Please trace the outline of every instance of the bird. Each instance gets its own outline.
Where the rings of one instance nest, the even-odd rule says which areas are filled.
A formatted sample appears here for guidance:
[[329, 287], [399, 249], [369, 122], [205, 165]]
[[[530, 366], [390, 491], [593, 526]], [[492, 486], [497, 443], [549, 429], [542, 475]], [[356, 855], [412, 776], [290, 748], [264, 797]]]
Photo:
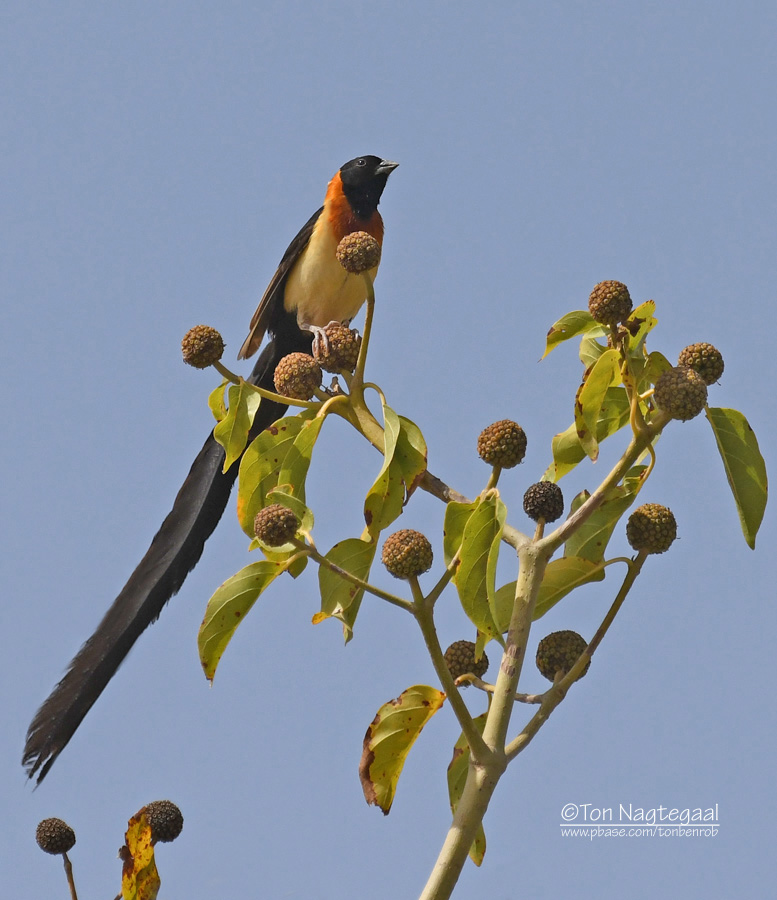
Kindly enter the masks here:
[[[158, 618], [166, 603], [177, 593], [200, 558], [206, 542], [224, 513], [239, 466], [233, 465], [223, 473], [224, 451], [210, 432], [152, 543], [93, 633], [71, 661], [62, 679], [37, 711], [28, 729], [22, 761], [29, 778], [40, 784], [143, 631]], [[389, 176], [398, 164], [371, 154], [346, 161], [329, 181], [323, 204], [306, 222], [288, 246], [252, 318], [248, 334], [237, 356], [248, 360], [269, 337], [247, 381], [273, 391], [273, 374], [278, 361], [291, 352], [309, 353], [327, 325], [334, 321], [350, 323], [367, 298], [363, 278], [346, 273], [334, 256], [339, 241], [347, 234], [364, 230], [382, 244], [384, 227], [378, 206]], [[288, 408], [282, 403], [263, 399], [255, 417], [249, 440], [274, 423]]]

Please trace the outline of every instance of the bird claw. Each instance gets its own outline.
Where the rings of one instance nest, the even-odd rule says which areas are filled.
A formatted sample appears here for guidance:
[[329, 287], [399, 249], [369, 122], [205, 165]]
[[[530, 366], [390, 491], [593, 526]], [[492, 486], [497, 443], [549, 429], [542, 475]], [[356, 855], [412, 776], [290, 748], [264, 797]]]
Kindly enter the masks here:
[[332, 319], [325, 327], [310, 325], [306, 325], [302, 327], [313, 334], [313, 341], [312, 348], [314, 356], [324, 356], [329, 354], [330, 350], [330, 341], [325, 329], [332, 325], [338, 325], [342, 324], [348, 326], [351, 320], [344, 320], [342, 323]]

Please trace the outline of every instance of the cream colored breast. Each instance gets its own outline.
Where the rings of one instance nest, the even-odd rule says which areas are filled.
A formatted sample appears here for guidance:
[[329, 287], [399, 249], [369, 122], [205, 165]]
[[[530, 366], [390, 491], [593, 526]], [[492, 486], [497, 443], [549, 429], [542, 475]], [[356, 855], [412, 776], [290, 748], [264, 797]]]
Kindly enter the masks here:
[[[296, 310], [298, 323], [302, 326], [309, 325], [324, 327], [331, 321], [342, 321], [354, 318], [367, 298], [362, 277], [346, 273], [335, 257], [336, 243], [328, 227], [322, 226], [323, 216], [316, 225], [313, 236], [305, 252], [292, 269], [285, 288], [284, 305], [287, 311]], [[377, 267], [370, 272], [374, 279]]]

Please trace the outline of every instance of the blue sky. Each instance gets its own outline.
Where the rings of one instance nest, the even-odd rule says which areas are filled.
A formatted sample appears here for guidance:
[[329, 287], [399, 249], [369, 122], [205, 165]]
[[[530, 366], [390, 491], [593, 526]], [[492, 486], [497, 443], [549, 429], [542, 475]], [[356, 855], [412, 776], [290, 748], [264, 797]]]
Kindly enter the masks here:
[[[128, 817], [147, 801], [169, 796], [187, 819], [180, 841], [158, 852], [163, 896], [414, 897], [420, 892], [449, 824], [444, 770], [459, 730], [447, 708], [428, 726], [406, 766], [390, 817], [365, 806], [356, 772], [364, 732], [378, 707], [410, 684], [435, 681], [419, 636], [398, 611], [365, 601], [354, 640], [345, 650], [336, 624], [309, 625], [318, 603], [313, 573], [277, 584], [245, 620], [209, 689], [196, 659], [196, 634], [209, 594], [251, 557], [233, 514], [227, 515], [183, 589], [138, 644], [40, 788], [32, 793], [19, 764], [27, 723], [147, 548], [211, 424], [205, 398], [218, 379], [182, 366], [178, 342], [190, 325], [206, 322], [220, 328], [234, 357], [262, 291], [290, 239], [321, 201], [328, 178], [355, 154], [373, 153], [400, 161], [381, 203], [387, 228], [368, 374], [427, 435], [431, 470], [473, 497], [488, 476], [474, 449], [478, 432], [493, 419], [514, 418], [530, 435], [526, 462], [501, 481], [513, 524], [527, 529], [519, 499], [547, 466], [551, 436], [568, 426], [581, 369], [571, 344], [539, 364], [545, 332], [563, 312], [584, 306], [593, 284], [611, 278], [626, 281], [636, 302], [654, 298], [660, 323], [651, 346], [672, 358], [688, 343], [706, 339], [722, 349], [727, 369], [710, 402], [745, 411], [774, 470], [774, 358], [771, 319], [775, 278], [775, 6], [767, 3], [278, 3], [11, 3], [6, 6], [1, 40], [4, 199], [2, 230], [6, 413], [2, 632], [5, 637], [0, 773], [6, 824], [0, 878], [9, 897], [65, 896], [60, 863], [39, 853], [32, 836], [38, 819], [60, 815], [78, 832], [72, 857], [82, 898], [119, 891], [118, 849]], [[485, 821], [489, 849], [482, 869], [466, 866], [461, 896], [699, 897], [765, 896], [773, 885], [774, 824], [765, 788], [773, 783], [774, 514], [769, 506], [755, 553], [746, 548], [709, 429], [702, 419], [668, 429], [659, 446], [659, 464], [643, 496], [674, 509], [681, 538], [667, 555], [651, 559], [588, 674], [504, 778]], [[330, 423], [314, 462], [309, 495], [321, 547], [361, 532], [361, 503], [380, 461], [339, 423]], [[575, 840], [559, 836], [560, 810], [568, 802], [605, 807], [720, 807], [718, 837]], [[610, 582], [577, 593], [538, 624], [529, 649], [549, 631], [571, 627], [589, 638], [613, 597]], [[426, 532], [441, 559], [442, 504], [422, 495], [412, 501], [400, 523]], [[451, 592], [439, 618], [442, 644], [472, 636]], [[603, 478], [612, 450], [562, 483], [566, 498]], [[528, 668], [524, 689], [541, 690], [541, 677]], [[629, 552], [622, 534], [612, 551]]]

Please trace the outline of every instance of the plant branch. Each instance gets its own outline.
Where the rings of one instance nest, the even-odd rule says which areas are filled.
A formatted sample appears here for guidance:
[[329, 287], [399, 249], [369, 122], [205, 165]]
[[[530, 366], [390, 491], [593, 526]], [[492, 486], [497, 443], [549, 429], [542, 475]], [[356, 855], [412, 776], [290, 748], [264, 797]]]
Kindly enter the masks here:
[[320, 405], [320, 401], [304, 401], [284, 396], [255, 385], [227, 369], [224, 365], [217, 361], [211, 365], [226, 379], [230, 382], [236, 385], [243, 385], [267, 399], [288, 406], [293, 406], [310, 409], [315, 408]]
[[507, 640], [485, 725], [482, 738], [490, 753], [479, 762], [472, 752], [465, 786], [455, 812], [452, 823], [420, 900], [449, 900], [496, 786], [507, 765], [507, 758], [504, 751], [506, 735], [529, 634], [533, 611], [549, 556], [538, 549], [539, 544], [527, 543], [521, 546], [518, 554], [520, 565], [516, 586], [515, 602], [507, 635]]
[[314, 547], [297, 540], [293, 540], [300, 550], [305, 550], [310, 558], [320, 565], [324, 567], [368, 593], [372, 594], [377, 597], [412, 614], [416, 613], [414, 605], [408, 601], [374, 586], [337, 565], [329, 560]]
[[[485, 682], [478, 677], [470, 673], [465, 673], [456, 679], [457, 686], [463, 684], [471, 684], [476, 688], [489, 694], [493, 694], [495, 689], [494, 685]], [[546, 694], [528, 694], [517, 692], [514, 696], [514, 701], [530, 704], [540, 704]]]
[[567, 674], [556, 682], [542, 697], [540, 708], [526, 725], [522, 731], [506, 748], [507, 761], [511, 761], [525, 749], [556, 708], [563, 700], [572, 684], [579, 678], [610, 627], [641, 570], [647, 555], [643, 550], [633, 560], [629, 560], [629, 567], [616, 597], [591, 641]]
[[497, 784], [505, 765], [476, 766], [471, 761], [466, 783], [454, 815], [453, 821], [437, 860], [419, 900], [449, 900], [457, 882]]
[[65, 851], [62, 855], [67, 880], [71, 896], [71, 900], [78, 900], [73, 874], [72, 865], [66, 852]]
[[618, 483], [636, 462], [644, 451], [650, 447], [652, 441], [660, 432], [668, 420], [663, 417], [657, 417], [655, 422], [648, 425], [637, 433], [633, 433], [629, 444], [625, 452], [604, 480], [581, 506], [550, 534], [538, 542], [538, 547], [552, 555], [595, 511], [603, 502], [608, 491]]
[[469, 746], [472, 759], [477, 763], [484, 763], [492, 754], [473, 722], [472, 717], [448, 668], [437, 634], [433, 618], [433, 606], [418, 590], [414, 589], [414, 612], [436, 673]]

